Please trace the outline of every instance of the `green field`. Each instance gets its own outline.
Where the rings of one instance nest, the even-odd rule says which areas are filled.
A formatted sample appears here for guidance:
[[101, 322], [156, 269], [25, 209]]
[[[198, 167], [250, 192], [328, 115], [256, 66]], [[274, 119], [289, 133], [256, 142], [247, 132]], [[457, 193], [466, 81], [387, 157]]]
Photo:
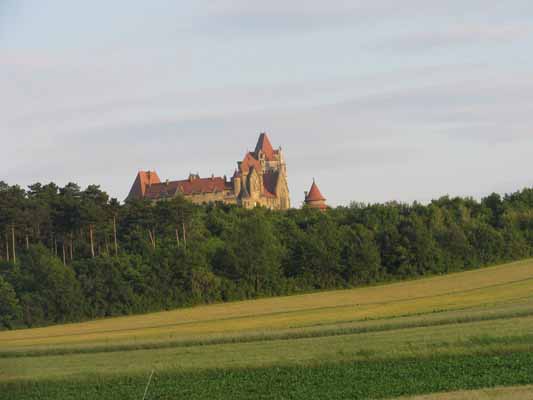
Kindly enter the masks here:
[[[479, 398], [528, 398], [529, 389], [520, 386], [533, 383], [533, 263], [529, 260], [485, 269], [380, 286], [196, 307], [157, 313], [24, 330], [0, 332], [0, 393], [11, 399], [72, 398], [141, 398], [149, 375], [155, 371], [146, 398], [263, 398], [267, 399], [352, 398], [391, 398], [431, 393], [510, 386], [491, 392], [468, 392], [465, 396], [500, 396]], [[457, 393], [435, 398], [461, 399], [466, 394]]]

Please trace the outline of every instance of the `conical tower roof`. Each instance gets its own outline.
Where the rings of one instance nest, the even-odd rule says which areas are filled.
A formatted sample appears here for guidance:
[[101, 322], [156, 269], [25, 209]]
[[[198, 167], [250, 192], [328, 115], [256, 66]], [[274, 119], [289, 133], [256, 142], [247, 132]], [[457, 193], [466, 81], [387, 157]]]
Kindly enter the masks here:
[[306, 202], [317, 201], [324, 201], [326, 200], [320, 191], [314, 180], [313, 179], [313, 183], [305, 199]]

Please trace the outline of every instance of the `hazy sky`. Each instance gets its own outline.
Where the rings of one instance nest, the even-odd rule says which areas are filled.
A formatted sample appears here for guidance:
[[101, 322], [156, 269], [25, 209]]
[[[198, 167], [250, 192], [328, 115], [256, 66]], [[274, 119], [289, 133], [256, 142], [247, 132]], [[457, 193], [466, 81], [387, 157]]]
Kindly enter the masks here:
[[286, 156], [293, 205], [299, 206], [314, 177], [330, 203], [428, 200], [445, 194], [483, 196], [493, 191], [506, 192], [533, 185], [533, 0], [376, 0], [162, 1], [0, 0], [0, 179], [25, 186], [36, 181], [64, 184], [72, 180], [84, 186], [95, 182], [117, 198], [124, 199], [139, 169], [156, 169], [162, 179], [184, 179], [191, 170], [205, 176], [230, 174], [248, 149], [253, 149], [259, 132], [267, 130], [274, 146], [282, 145]]

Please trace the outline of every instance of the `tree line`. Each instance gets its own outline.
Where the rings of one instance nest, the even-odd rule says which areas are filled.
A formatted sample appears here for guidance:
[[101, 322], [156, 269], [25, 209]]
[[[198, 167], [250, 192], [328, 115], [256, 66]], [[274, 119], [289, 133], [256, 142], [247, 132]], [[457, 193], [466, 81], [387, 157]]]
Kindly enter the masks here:
[[443, 197], [425, 205], [417, 203], [354, 204], [322, 212], [306, 208], [281, 212], [258, 208], [250, 210], [222, 204], [194, 205], [181, 197], [155, 203], [144, 200], [127, 201], [122, 205], [95, 185], [82, 189], [72, 182], [61, 188], [54, 184], [33, 184], [26, 189], [0, 182], [0, 324], [7, 328], [40, 325], [168, 309], [190, 305], [296, 293], [322, 289], [345, 288], [392, 280], [478, 268], [486, 265], [529, 257], [533, 251], [533, 188], [502, 196], [494, 194], [482, 199]]

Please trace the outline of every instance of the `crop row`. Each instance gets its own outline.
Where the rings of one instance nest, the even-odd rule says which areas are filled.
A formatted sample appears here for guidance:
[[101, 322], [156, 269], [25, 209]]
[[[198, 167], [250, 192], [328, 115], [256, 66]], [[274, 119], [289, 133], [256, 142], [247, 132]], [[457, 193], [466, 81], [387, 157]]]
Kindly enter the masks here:
[[[199, 399], [229, 399], [235, 400], [252, 398], [263, 399], [381, 399], [399, 396], [501, 386], [533, 384], [533, 354], [528, 352], [484, 355], [400, 359], [381, 361], [364, 361], [345, 363], [328, 363], [311, 366], [285, 366], [249, 369], [204, 370], [195, 372], [171, 371], [155, 372], [148, 390], [147, 399], [170, 399], [176, 398]], [[102, 399], [137, 399], [142, 397], [148, 378], [148, 374], [138, 375], [100, 377], [96, 376], [71, 380], [17, 382], [0, 385], [0, 393], [7, 398], [15, 400], [71, 399], [80, 400], [97, 398]]]

